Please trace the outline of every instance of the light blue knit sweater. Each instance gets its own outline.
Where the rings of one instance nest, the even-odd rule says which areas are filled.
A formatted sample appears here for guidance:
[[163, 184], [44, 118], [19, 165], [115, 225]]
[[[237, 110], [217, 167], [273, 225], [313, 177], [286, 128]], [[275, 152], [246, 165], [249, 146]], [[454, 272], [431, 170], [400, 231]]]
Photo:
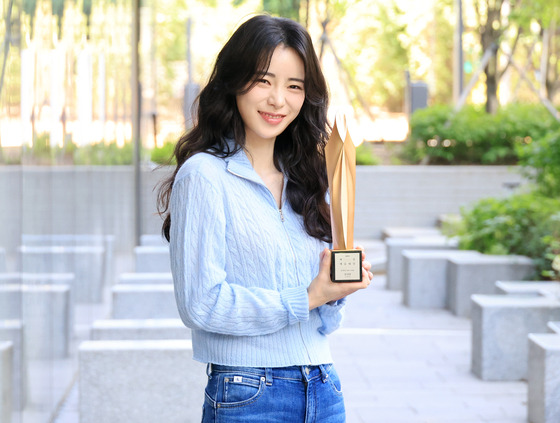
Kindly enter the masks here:
[[182, 320], [192, 331], [194, 358], [202, 362], [226, 365], [260, 367], [274, 367], [311, 364], [315, 365], [333, 362], [326, 335], [339, 327], [344, 300], [309, 311], [307, 288], [319, 270], [319, 254], [328, 245], [306, 234], [301, 216], [294, 212], [283, 195], [281, 212], [277, 207], [274, 197], [254, 170], [245, 153], [240, 151], [230, 158], [222, 159], [202, 152], [188, 159], [176, 175], [170, 200], [171, 223], [170, 241], [171, 262], [177, 305]]

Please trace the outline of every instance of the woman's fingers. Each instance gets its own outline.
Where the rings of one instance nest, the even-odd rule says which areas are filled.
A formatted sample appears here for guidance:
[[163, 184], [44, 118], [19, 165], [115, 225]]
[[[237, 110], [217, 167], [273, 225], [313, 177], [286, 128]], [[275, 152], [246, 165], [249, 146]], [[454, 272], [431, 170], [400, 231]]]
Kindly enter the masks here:
[[372, 265], [369, 261], [366, 260], [366, 256], [365, 251], [363, 246], [359, 245], [358, 245], [353, 248], [363, 251], [362, 252], [362, 266], [365, 271], [365, 274], [364, 279], [367, 278], [370, 282], [373, 277], [373, 275], [371, 271], [370, 272]]

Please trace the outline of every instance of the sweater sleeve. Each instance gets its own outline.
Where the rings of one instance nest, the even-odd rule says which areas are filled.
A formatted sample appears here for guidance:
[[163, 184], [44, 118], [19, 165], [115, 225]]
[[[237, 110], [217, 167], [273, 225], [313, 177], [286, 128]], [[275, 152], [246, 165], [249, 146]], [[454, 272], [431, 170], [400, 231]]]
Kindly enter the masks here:
[[333, 304], [324, 304], [318, 308], [322, 323], [322, 326], [318, 329], [321, 334], [327, 335], [333, 332], [338, 329], [341, 325], [343, 317], [344, 308], [346, 302], [346, 298], [342, 298]]
[[226, 223], [223, 199], [209, 181], [201, 174], [191, 173], [174, 183], [170, 203], [171, 220], [170, 245], [171, 263], [178, 311], [185, 325], [191, 328], [228, 335], [245, 336], [262, 335], [275, 332], [288, 325], [307, 320], [309, 316], [309, 306], [306, 286], [288, 288], [281, 291], [256, 287], [247, 287], [228, 282], [226, 271]]

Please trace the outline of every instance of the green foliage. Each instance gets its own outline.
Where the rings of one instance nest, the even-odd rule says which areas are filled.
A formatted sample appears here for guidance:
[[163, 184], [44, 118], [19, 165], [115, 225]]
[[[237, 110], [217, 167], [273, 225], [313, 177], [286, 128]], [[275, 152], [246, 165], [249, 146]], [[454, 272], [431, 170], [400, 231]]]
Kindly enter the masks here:
[[560, 279], [560, 269], [558, 265], [560, 260], [560, 199], [543, 196], [535, 192], [514, 195], [504, 199], [488, 198], [478, 202], [471, 208], [461, 210], [461, 224], [456, 226], [455, 233], [459, 238], [459, 245], [461, 249], [475, 250], [487, 254], [511, 254], [528, 256], [534, 260], [536, 266], [537, 278], [550, 279]]
[[517, 146], [517, 152], [520, 158], [520, 164], [524, 167], [525, 175], [534, 181], [537, 185], [537, 190], [544, 195], [560, 198], [560, 129], [556, 129], [537, 139], [532, 140], [528, 139], [523, 143]]
[[176, 164], [176, 159], [173, 155], [175, 146], [175, 142], [168, 141], [163, 144], [163, 147], [157, 147], [151, 150], [151, 161], [157, 164], [163, 165]]
[[64, 13], [65, 0], [51, 0], [52, 10], [52, 14], [57, 17], [58, 34], [58, 38], [60, 39], [62, 34], [62, 20]]
[[403, 149], [403, 157], [412, 163], [425, 162], [433, 164], [489, 164], [493, 165], [516, 164], [519, 158], [519, 150], [516, 145], [543, 138], [549, 131], [560, 129], [560, 125], [543, 106], [528, 104], [511, 104], [502, 108], [494, 115], [486, 113], [483, 109], [471, 106], [464, 108], [457, 113], [453, 113], [452, 107], [439, 105], [418, 110], [413, 114], [410, 121], [411, 131], [410, 137]]
[[50, 160], [52, 152], [50, 144], [50, 134], [46, 132], [44, 133], [38, 134], [35, 138], [31, 149], [31, 153], [33, 156], [42, 160]]
[[22, 0], [22, 7], [24, 12], [31, 17], [34, 17], [36, 12], [37, 0]]
[[133, 151], [134, 147], [132, 142], [127, 142], [120, 148], [115, 141], [107, 144], [102, 142], [76, 148], [74, 155], [74, 164], [79, 165], [129, 165], [133, 163]]
[[263, 10], [268, 13], [279, 16], [290, 18], [299, 22], [300, 18], [300, 0], [262, 0], [263, 6]]
[[[301, 4], [301, 0], [262, 0], [263, 11], [272, 15], [280, 16], [285, 17], [301, 22], [300, 12]], [[235, 7], [242, 5], [246, 0], [232, 0], [232, 5]]]
[[[447, 229], [451, 235], [458, 235], [460, 247], [464, 249], [472, 249], [488, 254], [517, 254], [527, 256], [534, 260], [537, 271], [537, 278], [560, 280], [560, 126], [547, 112], [535, 107], [517, 105], [503, 109], [494, 117], [486, 115], [485, 119], [489, 119], [485, 124], [494, 128], [494, 139], [511, 140], [500, 147], [509, 149], [513, 139], [513, 149], [527, 176], [535, 182], [535, 189], [531, 192], [514, 195], [504, 199], [491, 198], [482, 200], [469, 209], [462, 209], [460, 224], [449, 225]], [[433, 112], [431, 121], [441, 122], [443, 111], [439, 116], [439, 120], [432, 118], [437, 114]], [[480, 126], [484, 126], [482, 121], [475, 121]]]
[[72, 165], [129, 165], [133, 163], [133, 146], [131, 142], [126, 142], [123, 147], [119, 147], [116, 142], [106, 143], [99, 143], [82, 146], [78, 146], [69, 139], [63, 147], [55, 146], [50, 146], [50, 137], [49, 133], [42, 133], [37, 136], [30, 151], [24, 151], [24, 163], [28, 164], [49, 165], [56, 165], [61, 164]]
[[90, 39], [91, 27], [92, 2], [94, 0], [83, 0], [82, 7], [82, 12], [86, 18], [86, 36], [88, 40]]
[[93, 0], [83, 0], [82, 7], [82, 12], [85, 16], [89, 18], [91, 16], [92, 10], [92, 6]]
[[356, 148], [356, 165], [375, 165], [379, 164], [379, 159], [375, 155], [371, 146], [369, 143], [365, 142], [361, 144]]
[[176, 64], [185, 60], [187, 40], [186, 27], [186, 16], [182, 13], [170, 13], [170, 11], [177, 11], [188, 10], [187, 0], [166, 0], [156, 2], [154, 7], [158, 18], [158, 24], [155, 28], [156, 56], [157, 63], [161, 68], [162, 75], [158, 74], [158, 79], [157, 83], [159, 100], [169, 102], [173, 97], [173, 81], [177, 79], [179, 73], [181, 80], [185, 78], [184, 72], [186, 67], [177, 68]]
[[519, 25], [526, 30], [530, 30], [530, 25], [533, 20], [536, 20], [540, 22], [546, 27], [560, 15], [560, 3], [556, 0], [553, 1], [549, 0], [532, 0], [523, 2], [523, 7], [515, 7], [510, 13], [510, 20]]
[[343, 62], [359, 89], [361, 96], [371, 104], [393, 111], [402, 111], [405, 84], [404, 71], [409, 68], [409, 57], [406, 35], [407, 27], [403, 20], [404, 13], [394, 1], [386, 4], [380, 1], [366, 17], [361, 18], [369, 24], [358, 30], [353, 41], [344, 47], [344, 53]]
[[347, 0], [325, 0], [326, 14], [327, 18], [331, 24], [338, 25], [340, 20], [345, 16], [350, 6], [357, 6], [355, 5], [361, 1], [359, 0], [355, 0], [351, 2]]
[[65, 0], [51, 0], [52, 12], [53, 15], [57, 16], [62, 17], [64, 10], [64, 4]]
[[[424, 31], [425, 42], [430, 46], [431, 72], [433, 72], [433, 78], [430, 91], [430, 101], [434, 104], [450, 104], [452, 99], [453, 85], [453, 73], [449, 70], [453, 68], [453, 51], [454, 29], [454, 21], [449, 17], [455, 17], [454, 4], [455, 0], [438, 0], [434, 5], [434, 14], [433, 21], [429, 23]], [[423, 77], [430, 78], [429, 74]]]

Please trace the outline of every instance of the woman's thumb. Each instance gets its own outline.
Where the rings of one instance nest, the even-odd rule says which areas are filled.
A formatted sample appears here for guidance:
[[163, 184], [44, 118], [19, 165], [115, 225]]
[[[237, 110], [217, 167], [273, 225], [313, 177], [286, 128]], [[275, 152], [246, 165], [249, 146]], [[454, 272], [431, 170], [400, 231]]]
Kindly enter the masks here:
[[322, 269], [326, 269], [324, 268], [330, 269], [331, 261], [331, 251], [328, 249], [323, 250], [320, 265]]

